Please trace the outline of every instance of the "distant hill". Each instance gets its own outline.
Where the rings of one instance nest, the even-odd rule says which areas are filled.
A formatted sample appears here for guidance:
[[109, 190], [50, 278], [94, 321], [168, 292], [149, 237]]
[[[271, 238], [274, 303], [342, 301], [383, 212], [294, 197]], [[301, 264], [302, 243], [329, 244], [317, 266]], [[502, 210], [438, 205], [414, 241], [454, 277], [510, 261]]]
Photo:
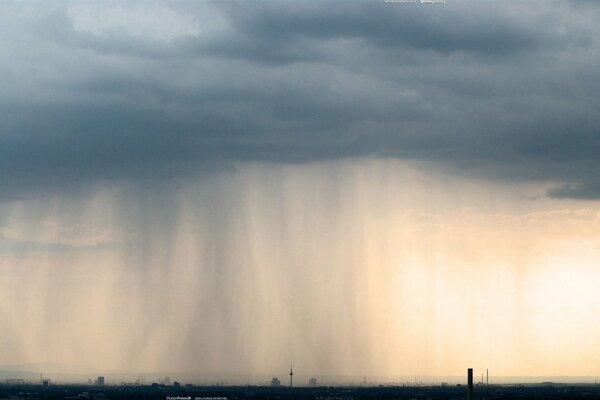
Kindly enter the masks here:
[[64, 379], [70, 377], [86, 375], [93, 375], [96, 371], [93, 367], [81, 365], [77, 365], [61, 363], [30, 363], [28, 364], [10, 365], [0, 366], [0, 381], [3, 381], [7, 379], [23, 379], [27, 381], [39, 381], [40, 375], [41, 373], [45, 377], [57, 379], [56, 378]]
[[89, 366], [50, 362], [48, 363], [34, 363], [4, 366], [0, 366], [0, 371], [29, 372], [37, 373], [66, 374], [87, 374], [97, 372], [94, 368]]

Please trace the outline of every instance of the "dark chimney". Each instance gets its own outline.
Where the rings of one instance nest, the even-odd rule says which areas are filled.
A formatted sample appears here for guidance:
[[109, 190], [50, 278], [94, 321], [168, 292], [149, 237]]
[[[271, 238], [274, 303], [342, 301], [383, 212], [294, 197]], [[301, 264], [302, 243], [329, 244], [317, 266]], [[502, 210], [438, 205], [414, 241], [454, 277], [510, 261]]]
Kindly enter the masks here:
[[468, 368], [468, 387], [467, 400], [473, 400], [473, 370], [472, 368]]

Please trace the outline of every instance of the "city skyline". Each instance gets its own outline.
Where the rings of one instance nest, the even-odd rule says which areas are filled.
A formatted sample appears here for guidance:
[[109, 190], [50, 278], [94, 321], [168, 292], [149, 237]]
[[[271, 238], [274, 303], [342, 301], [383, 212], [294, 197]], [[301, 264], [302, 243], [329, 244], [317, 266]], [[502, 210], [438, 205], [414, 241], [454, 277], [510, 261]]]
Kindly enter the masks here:
[[600, 295], [600, 115], [596, 109], [600, 99], [600, 5], [592, 1], [418, 2], [290, 2], [136, 1], [0, 2], [0, 227], [0, 365], [17, 366], [40, 363], [86, 366], [108, 380], [110, 371], [189, 373], [198, 375], [262, 376], [265, 384], [281, 369], [280, 382], [292, 385], [291, 363], [305, 385], [310, 377], [464, 377], [467, 367], [494, 377], [536, 376], [593, 377], [600, 372]]

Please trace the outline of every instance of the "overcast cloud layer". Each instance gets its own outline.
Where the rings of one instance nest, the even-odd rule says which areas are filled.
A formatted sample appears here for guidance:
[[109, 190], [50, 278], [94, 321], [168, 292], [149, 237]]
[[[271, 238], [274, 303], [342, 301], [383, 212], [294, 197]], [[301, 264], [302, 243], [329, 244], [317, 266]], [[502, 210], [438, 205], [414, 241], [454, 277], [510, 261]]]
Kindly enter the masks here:
[[21, 198], [54, 189], [63, 191], [107, 180], [141, 181], [178, 178], [231, 167], [235, 162], [260, 161], [294, 163], [351, 157], [393, 157], [428, 161], [487, 179], [534, 180], [554, 184], [547, 194], [552, 197], [600, 199], [600, 115], [597, 110], [600, 99], [600, 27], [600, 8], [595, 2], [571, 1], [468, 2], [449, 0], [444, 5], [387, 4], [382, 1], [344, 2], [282, 2], [56, 3], [0, 3], [0, 169], [0, 200]]

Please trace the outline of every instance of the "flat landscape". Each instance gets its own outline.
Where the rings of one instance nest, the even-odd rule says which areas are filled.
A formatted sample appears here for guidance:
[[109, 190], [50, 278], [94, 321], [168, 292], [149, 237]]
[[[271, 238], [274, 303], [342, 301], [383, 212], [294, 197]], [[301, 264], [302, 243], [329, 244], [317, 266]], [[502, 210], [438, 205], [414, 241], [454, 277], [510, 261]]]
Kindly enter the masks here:
[[[0, 399], [107, 399], [124, 400], [129, 399], [160, 400], [216, 400], [261, 399], [277, 400], [292, 399], [315, 400], [410, 399], [467, 399], [467, 389], [465, 385], [457, 386], [412, 386], [358, 387], [306, 387], [290, 388], [284, 387], [276, 388], [260, 386], [185, 386], [177, 387], [161, 385], [155, 386], [114, 386], [98, 387], [78, 385], [55, 385], [51, 386], [31, 385], [0, 385]], [[594, 384], [533, 384], [529, 385], [491, 385], [476, 387], [474, 391], [474, 399], [600, 399], [600, 385]]]

